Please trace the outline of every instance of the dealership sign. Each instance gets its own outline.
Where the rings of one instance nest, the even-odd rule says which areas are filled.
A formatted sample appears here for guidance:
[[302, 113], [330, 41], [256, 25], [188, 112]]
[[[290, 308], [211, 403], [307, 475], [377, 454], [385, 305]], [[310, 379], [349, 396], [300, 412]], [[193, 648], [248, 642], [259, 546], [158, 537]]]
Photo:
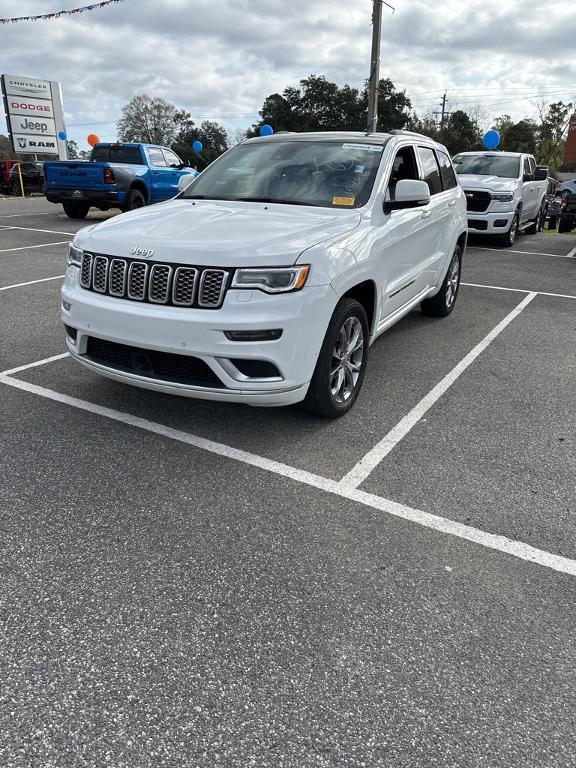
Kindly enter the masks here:
[[2, 92], [7, 122], [11, 140], [14, 151], [19, 154], [57, 155], [60, 159], [67, 159], [66, 141], [59, 138], [59, 133], [65, 133], [60, 83], [21, 76], [2, 75]]

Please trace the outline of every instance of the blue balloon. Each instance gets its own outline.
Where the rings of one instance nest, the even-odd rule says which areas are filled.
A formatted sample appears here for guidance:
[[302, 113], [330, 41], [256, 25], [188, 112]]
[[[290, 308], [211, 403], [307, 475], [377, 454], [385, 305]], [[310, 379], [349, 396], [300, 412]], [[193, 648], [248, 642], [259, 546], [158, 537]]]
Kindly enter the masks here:
[[60, 131], [58, 134], [58, 138], [63, 141], [64, 141], [67, 139], [67, 135], [65, 131]]
[[195, 140], [192, 145], [193, 150], [197, 153], [201, 153], [203, 146], [202, 142], [198, 140]]
[[500, 142], [500, 135], [498, 131], [492, 129], [486, 132], [483, 138], [483, 142], [486, 149], [495, 149]]
[[261, 126], [260, 131], [260, 136], [269, 136], [273, 134], [274, 130], [271, 125], [267, 124], [265, 124]]

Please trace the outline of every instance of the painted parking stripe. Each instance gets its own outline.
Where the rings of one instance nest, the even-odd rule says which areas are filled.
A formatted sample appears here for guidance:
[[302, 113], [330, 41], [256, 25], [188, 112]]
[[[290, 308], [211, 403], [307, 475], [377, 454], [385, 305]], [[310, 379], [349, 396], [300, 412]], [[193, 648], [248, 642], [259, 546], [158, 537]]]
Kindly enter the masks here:
[[567, 256], [569, 258], [571, 258], [576, 257], [576, 247], [572, 249]]
[[350, 487], [345, 487], [339, 482], [216, 442], [180, 431], [164, 425], [63, 394], [26, 382], [5, 375], [0, 375], [0, 382], [20, 390], [168, 438], [178, 441], [223, 457], [249, 465], [316, 488], [321, 490], [444, 534], [448, 534], [498, 552], [572, 576], [576, 576], [576, 561], [499, 535], [494, 534], [394, 502], [390, 500]]
[[70, 241], [58, 241], [60, 242], [47, 243], [35, 245], [16, 247], [15, 248], [1, 249], [0, 253], [3, 253], [19, 251], [31, 249], [40, 248], [65, 244], [69, 244]]
[[46, 282], [64, 278], [64, 275], [56, 275], [58, 276], [44, 278], [26, 282], [0, 287], [0, 291], [4, 291], [44, 282]]
[[526, 307], [538, 295], [532, 291], [520, 303], [515, 309], [511, 312], [445, 376], [430, 392], [379, 441], [340, 481], [341, 486], [345, 488], [357, 488], [395, 447], [413, 428], [427, 412], [458, 379], [479, 356]]
[[0, 375], [0, 379], [37, 367], [43, 366], [55, 361], [63, 359], [69, 356], [68, 352], [60, 354], [19, 366], [15, 368], [1, 372]]
[[466, 251], [472, 250], [497, 252], [501, 255], [505, 256], [507, 254], [518, 254], [534, 256], [543, 256], [561, 258], [571, 258], [570, 254], [566, 255], [557, 254], [540, 252], [534, 252], [514, 250], [506, 248], [504, 250], [496, 248], [473, 246], [468, 246]]
[[14, 214], [0, 214], [0, 219], [8, 218], [23, 217], [29, 217], [42, 216], [53, 215], [53, 212], [41, 212], [37, 213], [33, 212], [28, 213]]
[[30, 227], [21, 227], [13, 225], [7, 226], [1, 228], [7, 229], [23, 231], [27, 231], [45, 233], [51, 233], [56, 234], [67, 235], [71, 237], [75, 237], [75, 233], [70, 232], [53, 230], [32, 228]]
[[576, 299], [576, 295], [554, 293], [550, 292], [534, 291], [508, 287], [468, 283], [462, 282], [461, 285], [464, 286], [494, 290], [525, 293], [523, 294], [535, 293], [540, 296], [544, 296], [561, 298]]

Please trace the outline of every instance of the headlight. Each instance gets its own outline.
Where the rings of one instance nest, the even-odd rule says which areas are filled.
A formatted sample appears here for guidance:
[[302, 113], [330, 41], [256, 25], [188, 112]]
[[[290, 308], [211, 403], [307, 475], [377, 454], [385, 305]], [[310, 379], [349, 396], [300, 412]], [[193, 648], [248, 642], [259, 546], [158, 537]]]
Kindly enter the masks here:
[[68, 265], [74, 265], [80, 267], [82, 262], [83, 251], [70, 243], [69, 247], [68, 260]]
[[514, 197], [514, 193], [502, 193], [500, 194], [492, 194], [492, 198], [494, 201], [501, 202], [509, 202], [513, 201]]
[[268, 293], [280, 293], [300, 290], [305, 285], [310, 271], [310, 265], [305, 266], [278, 268], [254, 268], [238, 269], [234, 275], [232, 287], [250, 289], [258, 289]]

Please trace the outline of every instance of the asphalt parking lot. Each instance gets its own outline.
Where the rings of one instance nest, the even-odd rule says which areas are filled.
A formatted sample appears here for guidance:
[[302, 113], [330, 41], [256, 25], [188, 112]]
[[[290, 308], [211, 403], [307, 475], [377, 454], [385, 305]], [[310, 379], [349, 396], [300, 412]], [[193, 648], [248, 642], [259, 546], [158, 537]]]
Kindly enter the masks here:
[[196, 401], [130, 388], [77, 369], [66, 356], [58, 298], [70, 238], [85, 223], [69, 221], [57, 207], [38, 199], [0, 201], [0, 449], [1, 455], [0, 764], [3, 768], [39, 766], [331, 768], [568, 768], [576, 765], [576, 342], [576, 235], [522, 235], [511, 251], [483, 240], [472, 242], [465, 256], [463, 284], [454, 314], [440, 321], [413, 312], [373, 345], [364, 389], [353, 411], [338, 422], [314, 421], [295, 408], [271, 410]]

